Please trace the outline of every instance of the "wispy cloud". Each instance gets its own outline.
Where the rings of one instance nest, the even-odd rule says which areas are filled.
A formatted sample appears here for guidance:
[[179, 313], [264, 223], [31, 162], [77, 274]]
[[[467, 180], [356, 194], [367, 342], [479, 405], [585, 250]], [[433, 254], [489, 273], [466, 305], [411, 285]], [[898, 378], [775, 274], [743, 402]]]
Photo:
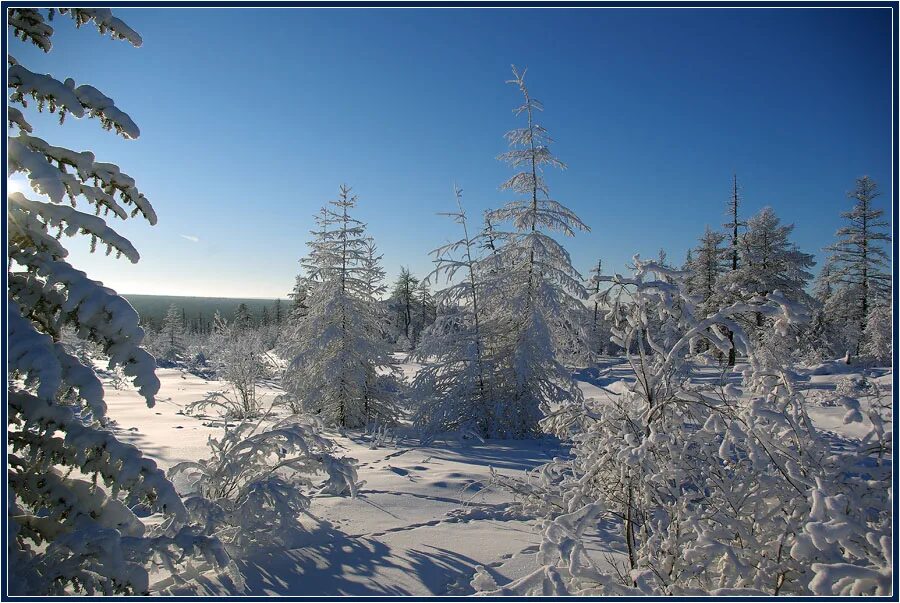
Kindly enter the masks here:
[[181, 234], [180, 236], [185, 239], [194, 243], [198, 243], [200, 239], [196, 236], [190, 235]]

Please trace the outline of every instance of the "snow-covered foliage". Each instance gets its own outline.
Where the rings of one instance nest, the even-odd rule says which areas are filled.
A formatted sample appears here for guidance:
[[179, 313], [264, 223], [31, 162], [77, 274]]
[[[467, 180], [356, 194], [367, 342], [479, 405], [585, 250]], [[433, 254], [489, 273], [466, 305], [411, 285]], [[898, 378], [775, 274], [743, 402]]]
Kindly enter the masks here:
[[[614, 336], [629, 354], [636, 381], [607, 401], [591, 400], [565, 424], [573, 442], [571, 458], [556, 459], [535, 472], [532, 480], [509, 485], [524, 498], [524, 508], [545, 516], [538, 570], [499, 589], [481, 569], [472, 584], [487, 595], [714, 595], [888, 594], [890, 588], [891, 564], [890, 424], [891, 416], [876, 404], [866, 410], [873, 429], [861, 442], [834, 447], [813, 427], [794, 373], [768, 356], [760, 357], [735, 317], [749, 313], [764, 315], [778, 338], [796, 339], [790, 326], [805, 319], [805, 308], [776, 290], [704, 316], [686, 285], [686, 274], [636, 259], [634, 278], [611, 277], [612, 287], [601, 296], [615, 325]], [[728, 331], [750, 360], [740, 385], [726, 381], [702, 386], [690, 379], [694, 364], [689, 359], [693, 339], [702, 338], [724, 353], [730, 346]], [[618, 552], [601, 561], [586, 551], [587, 535], [605, 524], [621, 534], [612, 549]], [[858, 399], [844, 396], [845, 422], [863, 421], [863, 410]]]
[[270, 410], [256, 419], [243, 419], [233, 426], [227, 419], [232, 416], [232, 406], [218, 399], [207, 399], [190, 404], [184, 411], [188, 414], [212, 412], [226, 418], [223, 436], [209, 439], [210, 458], [180, 463], [169, 469], [169, 476], [175, 483], [184, 483], [185, 506], [194, 521], [205, 527], [205, 533], [227, 544], [230, 554], [239, 555], [257, 547], [291, 546], [301, 529], [298, 518], [308, 511], [311, 498], [315, 493], [356, 496], [357, 478], [354, 459], [334, 456], [334, 444], [321, 433], [321, 421], [291, 417], [272, 423]]
[[344, 427], [363, 427], [374, 420], [388, 425], [397, 419], [396, 393], [398, 388], [390, 346], [381, 336], [380, 310], [375, 298], [380, 290], [381, 271], [363, 223], [351, 217], [350, 212], [358, 201], [347, 186], [341, 186], [338, 199], [330, 202], [317, 219], [319, 230], [314, 231], [308, 256], [302, 260], [309, 289], [307, 314], [300, 320], [294, 321], [284, 339], [284, 353], [291, 361], [283, 376], [284, 387], [296, 406], [305, 413], [319, 416], [326, 424]]
[[[94, 344], [113, 370], [119, 367], [151, 407], [159, 387], [153, 357], [140, 347], [144, 335], [135, 312], [126, 301], [67, 262], [62, 236], [88, 235], [93, 249], [99, 244], [136, 263], [138, 252], [100, 217], [79, 210], [80, 203], [93, 205], [94, 212], [123, 219], [139, 214], [152, 225], [157, 221], [152, 206], [117, 165], [95, 161], [93, 154], [56, 147], [31, 135], [32, 129], [19, 109], [8, 107], [9, 123], [19, 134], [8, 137], [8, 175], [24, 172], [34, 192], [47, 198], [35, 201], [17, 192], [7, 197], [9, 245], [7, 316], [8, 338], [8, 526], [7, 557], [11, 593], [32, 595], [147, 593], [153, 563], [174, 571], [177, 563], [196, 554], [218, 565], [227, 564], [227, 556], [217, 540], [195, 532], [183, 503], [163, 473], [135, 447], [118, 441], [107, 428], [103, 387], [87, 358], [76, 358], [61, 341], [63, 328], [71, 328], [78, 339]], [[129, 117], [96, 89], [33, 73], [10, 57], [8, 73], [11, 103], [27, 107], [30, 99], [56, 113], [98, 118], [102, 125], [132, 139], [140, 133]], [[11, 8], [8, 22], [14, 34], [48, 52], [53, 31], [39, 9]], [[59, 9], [82, 25], [92, 20], [100, 30], [138, 45], [141, 38], [106, 9]], [[162, 518], [149, 528], [132, 511], [139, 505]]]
[[490, 250], [482, 259], [483, 305], [487, 318], [492, 324], [489, 343], [494, 399], [501, 402], [493, 411], [492, 430], [496, 435], [514, 438], [531, 437], [540, 433], [539, 420], [553, 405], [579, 400], [580, 392], [557, 356], [575, 349], [584, 350], [587, 309], [582, 300], [586, 296], [581, 275], [575, 269], [565, 248], [545, 231], [555, 231], [570, 236], [589, 229], [571, 210], [550, 197], [542, 172], [545, 167], [566, 167], [550, 152], [551, 139], [546, 129], [535, 122], [535, 113], [543, 110], [542, 104], [530, 96], [523, 73], [514, 68], [511, 82], [523, 95], [524, 103], [515, 110], [516, 115], [525, 115], [527, 125], [507, 132], [506, 137], [511, 149], [498, 157], [518, 171], [501, 185], [501, 189], [522, 196], [487, 214], [488, 224], [511, 223], [513, 231], [491, 231]]
[[439, 308], [435, 322], [428, 329], [413, 356], [425, 364], [416, 375], [412, 390], [419, 403], [414, 423], [428, 435], [450, 432], [466, 433], [472, 431], [486, 437], [494, 435], [497, 429], [494, 414], [500, 407], [493, 391], [493, 372], [488, 365], [485, 317], [479, 302], [483, 289], [479, 279], [479, 265], [477, 255], [477, 238], [470, 235], [466, 216], [461, 203], [461, 189], [455, 188], [457, 211], [447, 214], [462, 228], [463, 238], [433, 250], [436, 268], [429, 279], [447, 278], [448, 286], [436, 294]]
[[892, 310], [889, 304], [881, 304], [869, 309], [866, 323], [863, 333], [863, 342], [862, 353], [877, 363], [890, 365], [892, 361]]
[[840, 337], [837, 352], [842, 354], [846, 351], [858, 356], [865, 345], [865, 334], [870, 309], [880, 305], [891, 305], [891, 277], [887, 269], [888, 255], [884, 245], [891, 240], [888, 231], [890, 224], [883, 218], [884, 210], [874, 206], [873, 202], [880, 194], [876, 183], [866, 175], [857, 180], [855, 189], [847, 195], [856, 202], [852, 209], [841, 214], [847, 223], [836, 232], [838, 240], [826, 249], [830, 254], [827, 264], [828, 272], [820, 277], [823, 282], [819, 298], [826, 309], [826, 317]]
[[217, 314], [215, 320], [214, 331], [210, 338], [213, 351], [211, 363], [215, 368], [217, 378], [227, 381], [231, 389], [230, 399], [233, 403], [228, 416], [237, 419], [257, 417], [261, 410], [261, 402], [257, 393], [258, 382], [269, 376], [269, 366], [265, 361], [266, 352], [261, 331], [240, 322], [229, 323]]

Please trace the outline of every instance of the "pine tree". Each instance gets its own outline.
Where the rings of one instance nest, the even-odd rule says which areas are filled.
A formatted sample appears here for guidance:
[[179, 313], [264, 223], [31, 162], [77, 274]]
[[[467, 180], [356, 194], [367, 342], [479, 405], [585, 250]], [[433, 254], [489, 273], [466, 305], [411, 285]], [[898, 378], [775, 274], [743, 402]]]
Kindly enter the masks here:
[[403, 334], [407, 341], [412, 341], [411, 332], [413, 321], [413, 316], [414, 294], [419, 282], [417, 278], [413, 276], [407, 267], [401, 267], [400, 272], [394, 284], [392, 295], [393, 305], [397, 308], [398, 326], [402, 326]]
[[[92, 368], [71, 355], [61, 342], [63, 328], [73, 328], [77, 339], [93, 342], [108, 359], [110, 367], [121, 369], [150, 407], [159, 388], [154, 358], [141, 347], [144, 336], [138, 316], [127, 301], [67, 262], [62, 236], [88, 235], [92, 252], [99, 246], [137, 263], [139, 252], [104, 220], [111, 216], [123, 220], [138, 216], [155, 225], [156, 213], [131, 178], [112, 163], [96, 162], [93, 154], [54, 146], [33, 135], [33, 129], [18, 106], [25, 107], [33, 100], [36, 107], [66, 116], [97, 118], [103, 128], [132, 140], [140, 135], [134, 121], [94, 87], [31, 72], [9, 55], [7, 116], [12, 132], [8, 137], [8, 175], [23, 173], [42, 200], [32, 200], [19, 192], [7, 195], [8, 256], [7, 323], [8, 363], [7, 430], [8, 474], [6, 566], [9, 594], [32, 596], [72, 594], [149, 594], [151, 565], [154, 561], [170, 567], [201, 549], [208, 559], [223, 565], [228, 559], [217, 541], [198, 535], [188, 523], [188, 511], [164, 473], [135, 447], [119, 441], [107, 425], [103, 386]], [[57, 13], [74, 19], [77, 27], [93, 23], [101, 33], [141, 46], [141, 37], [106, 8], [72, 8], [54, 9], [10, 8], [7, 17], [14, 36], [50, 52], [53, 29], [46, 20]], [[131, 510], [140, 507], [159, 516], [152, 526], [144, 524]]]
[[863, 334], [864, 343], [861, 351], [871, 359], [886, 366], [890, 366], [892, 362], [892, 310], [890, 304], [880, 304], [869, 309], [866, 325]]
[[397, 385], [392, 378], [397, 368], [393, 365], [389, 347], [381, 337], [373, 288], [376, 280], [372, 275], [381, 268], [371, 261], [370, 240], [365, 233], [365, 225], [350, 215], [358, 200], [349, 187], [341, 185], [339, 195], [316, 220], [320, 227], [309, 244], [310, 252], [302, 261], [311, 289], [309, 310], [304, 319], [296, 322], [287, 337], [286, 352], [292, 360], [284, 375], [284, 387], [300, 409], [319, 416], [328, 424], [343, 427], [361, 427], [373, 421], [392, 423], [396, 416], [394, 395]]
[[486, 215], [490, 223], [510, 222], [515, 230], [501, 235], [504, 241], [494, 254], [487, 257], [485, 306], [499, 324], [490, 345], [495, 356], [504, 360], [492, 369], [499, 372], [497, 397], [504, 402], [494, 413], [492, 429], [497, 436], [519, 438], [533, 436], [540, 432], [538, 422], [551, 404], [580, 399], [580, 392], [558, 360], [557, 353], [577, 347], [584, 350], [583, 340], [575, 345], [572, 336], [581, 336], [575, 329], [583, 323], [580, 313], [585, 312], [583, 279], [573, 266], [565, 249], [543, 230], [558, 231], [568, 236], [589, 228], [570, 210], [549, 196], [549, 190], [542, 174], [545, 167], [566, 167], [550, 151], [551, 138], [546, 130], [535, 121], [535, 112], [543, 110], [541, 103], [531, 97], [522, 73], [513, 67], [514, 78], [508, 82], [518, 87], [525, 100], [514, 112], [527, 118], [526, 126], [507, 132], [506, 137], [511, 149], [498, 157], [518, 171], [500, 187], [523, 196]]
[[600, 310], [600, 303], [598, 297], [602, 283], [602, 259], [598, 259], [596, 267], [591, 269], [590, 274], [592, 275], [588, 282], [588, 286], [593, 299], [592, 316], [591, 322], [590, 337], [591, 352], [594, 354], [602, 354], [608, 347], [608, 329], [603, 328], [602, 317]]
[[829, 260], [831, 266], [830, 283], [844, 290], [844, 298], [851, 304], [841, 310], [840, 319], [851, 327], [849, 344], [859, 355], [863, 342], [863, 337], [870, 308], [889, 298], [891, 285], [890, 276], [885, 270], [888, 257], [883, 244], [891, 240], [887, 231], [891, 225], [883, 218], [884, 210], [873, 207], [873, 201], [880, 195], [876, 183], [866, 175], [857, 180], [855, 189], [847, 195], [856, 202], [850, 211], [840, 214], [849, 223], [836, 232], [839, 241], [825, 249], [832, 253]]
[[307, 314], [309, 309], [308, 302], [308, 293], [309, 285], [306, 278], [301, 275], [296, 275], [295, 284], [293, 289], [289, 296], [293, 302], [289, 312], [289, 318], [292, 320], [303, 319]]
[[163, 359], [173, 362], [182, 360], [184, 355], [184, 342], [185, 332], [182, 323], [182, 314], [174, 304], [171, 304], [163, 320], [161, 331], [161, 341], [162, 347], [161, 352]]

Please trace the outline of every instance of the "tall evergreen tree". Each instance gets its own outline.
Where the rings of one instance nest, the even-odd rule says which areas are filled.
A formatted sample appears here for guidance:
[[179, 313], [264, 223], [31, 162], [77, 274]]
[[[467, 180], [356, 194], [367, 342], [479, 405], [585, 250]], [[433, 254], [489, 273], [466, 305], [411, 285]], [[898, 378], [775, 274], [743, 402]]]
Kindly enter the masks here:
[[506, 137], [511, 149], [498, 157], [518, 171], [500, 187], [521, 196], [498, 209], [487, 213], [490, 223], [510, 223], [514, 230], [503, 234], [504, 244], [487, 258], [485, 308], [490, 310], [493, 319], [501, 324], [491, 342], [492, 352], [504, 361], [494, 367], [498, 384], [505, 391], [497, 396], [504, 404], [495, 410], [492, 428], [496, 436], [519, 438], [533, 436], [540, 431], [538, 424], [542, 414], [549, 412], [550, 404], [580, 399], [580, 392], [557, 358], [557, 352], [572, 348], [573, 326], [584, 324], [579, 313], [585, 312], [583, 278], [572, 265], [567, 251], [545, 231], [558, 231], [567, 236], [589, 229], [571, 210], [550, 197], [543, 173], [545, 167], [565, 168], [564, 164], [551, 153], [549, 146], [552, 141], [546, 129], [535, 121], [535, 113], [543, 110], [542, 103], [531, 97], [522, 72], [513, 67], [514, 78], [508, 82], [517, 87], [525, 101], [514, 112], [526, 118], [525, 126], [507, 132]]
[[[730, 251], [730, 270], [737, 271], [739, 264], [740, 252], [739, 247], [740, 239], [739, 228], [746, 226], [746, 223], [740, 220], [739, 214], [740, 200], [738, 183], [736, 174], [733, 174], [732, 193], [728, 203], [727, 214], [729, 218], [729, 222], [724, 225], [729, 231], [730, 239], [729, 243]], [[728, 355], [728, 366], [734, 366], [736, 359], [736, 352], [734, 344], [734, 334], [729, 330], [728, 337], [732, 345]]]
[[164, 359], [171, 361], [182, 360], [184, 353], [184, 343], [185, 331], [183, 327], [182, 314], [174, 304], [171, 304], [163, 320], [161, 332], [162, 355]]
[[409, 270], [407, 267], [401, 267], [400, 272], [394, 284], [392, 295], [393, 305], [396, 307], [399, 324], [403, 330], [403, 334], [407, 341], [412, 341], [411, 336], [411, 330], [413, 323], [414, 294], [419, 281]]
[[[813, 275], [808, 270], [816, 263], [811, 255], [801, 251], [790, 240], [794, 224], [783, 225], [771, 207], [764, 207], [760, 212], [747, 221], [747, 229], [740, 241], [740, 260], [738, 269], [728, 273], [723, 280], [726, 287], [732, 295], [743, 301], [749, 301], [758, 296], [763, 296], [778, 290], [788, 300], [810, 307], [812, 300], [805, 290]], [[747, 331], [758, 335], [762, 332], [763, 316], [756, 312], [752, 319], [754, 325], [747, 325]]]
[[851, 210], [841, 214], [847, 223], [836, 232], [837, 242], [825, 249], [831, 253], [829, 282], [843, 290], [842, 298], [849, 303], [840, 310], [840, 320], [852, 326], [849, 335], [851, 340], [847, 343], [859, 354], [863, 343], [863, 336], [868, 318], [869, 309], [890, 298], [891, 276], [886, 270], [888, 258], [884, 244], [891, 240], [888, 231], [891, 225], [883, 218], [884, 210], [874, 206], [873, 201], [880, 195], [876, 182], [867, 176], [857, 179], [855, 189], [847, 195], [856, 202]]
[[293, 359], [284, 374], [284, 388], [304, 411], [318, 415], [328, 424], [344, 427], [361, 427], [372, 421], [392, 422], [396, 419], [395, 399], [396, 383], [391, 380], [396, 371], [387, 344], [379, 335], [376, 302], [373, 296], [373, 273], [381, 268], [370, 260], [370, 240], [365, 233], [365, 225], [350, 215], [358, 200], [349, 187], [341, 185], [338, 198], [331, 202], [317, 219], [320, 229], [313, 232], [314, 238], [309, 244], [310, 252], [302, 261], [311, 288], [309, 312], [304, 319], [295, 323], [287, 338], [286, 353]]

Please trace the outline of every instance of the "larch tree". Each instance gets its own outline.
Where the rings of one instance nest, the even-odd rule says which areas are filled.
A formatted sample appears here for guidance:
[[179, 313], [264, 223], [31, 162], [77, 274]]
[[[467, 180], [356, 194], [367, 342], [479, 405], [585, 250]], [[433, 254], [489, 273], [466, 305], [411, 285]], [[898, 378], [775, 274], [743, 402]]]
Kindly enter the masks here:
[[447, 286], [434, 294], [439, 308], [434, 323], [426, 329], [413, 357], [423, 362], [423, 368], [415, 375], [412, 390], [419, 403], [414, 422], [428, 438], [440, 433], [455, 432], [462, 434], [474, 432], [485, 438], [492, 434], [494, 421], [493, 414], [495, 407], [486, 339], [485, 314], [481, 305], [482, 288], [478, 253], [479, 235], [470, 235], [466, 215], [461, 202], [462, 190], [455, 186], [457, 211], [446, 213], [462, 228], [462, 238], [431, 251], [437, 268], [425, 279], [437, 282], [446, 280]]
[[299, 409], [321, 417], [328, 425], [351, 428], [363, 427], [372, 422], [391, 423], [396, 419], [394, 366], [387, 343], [380, 335], [376, 304], [373, 294], [373, 271], [381, 269], [369, 262], [370, 239], [366, 236], [364, 224], [350, 215], [358, 200], [348, 186], [341, 185], [338, 196], [316, 220], [321, 229], [313, 232], [314, 238], [309, 244], [310, 252], [302, 261], [310, 286], [308, 316], [294, 324], [286, 338], [285, 351], [292, 359], [283, 376], [284, 387]]
[[[94, 369], [71, 355], [60, 341], [63, 328], [74, 328], [76, 337], [95, 343], [113, 368], [121, 369], [150, 407], [160, 386], [153, 357], [141, 347], [144, 334], [135, 311], [126, 300], [70, 264], [61, 236], [87, 235], [91, 250], [102, 248], [137, 263], [137, 250], [103, 219], [140, 217], [152, 225], [158, 220], [153, 207], [132, 179], [114, 164], [97, 161], [90, 151], [78, 152], [38, 139], [21, 108], [30, 106], [66, 116], [96, 118], [104, 128], [131, 140], [139, 136], [139, 128], [112, 100], [94, 87], [33, 72], [8, 55], [9, 104], [8, 175], [24, 173], [37, 200], [17, 192], [7, 195], [8, 261], [7, 324], [8, 360], [7, 413], [8, 489], [7, 508], [8, 536], [6, 555], [10, 593], [23, 595], [102, 594], [148, 594], [154, 562], [173, 570], [176, 563], [200, 552], [220, 564], [228, 562], [221, 545], [192, 528], [184, 504], [163, 472], [134, 446], [120, 442], [108, 426], [104, 389]], [[49, 53], [54, 30], [47, 21], [57, 15], [73, 18], [77, 27], [93, 24], [103, 34], [141, 46], [141, 36], [105, 8], [36, 9], [10, 8], [7, 22], [14, 36]], [[140, 505], [159, 517], [151, 526], [141, 521], [132, 510]]]
[[891, 240], [888, 231], [891, 225], [883, 218], [884, 210], [874, 206], [873, 201], [880, 195], [876, 182], [867, 176], [857, 179], [856, 188], [847, 195], [856, 202], [851, 210], [841, 214], [847, 223], [836, 232], [837, 242], [825, 249], [831, 253], [829, 260], [831, 265], [830, 282], [836, 287], [842, 289], [842, 298], [850, 304], [841, 304], [839, 320], [850, 326], [847, 345], [857, 354], [861, 352], [869, 310], [890, 298], [891, 276], [886, 270], [888, 258], [884, 244]]
[[[805, 290], [813, 275], [808, 271], [815, 264], [813, 256], [799, 250], [790, 239], [794, 224], [783, 225], [771, 207], [766, 207], [747, 221], [747, 229], [740, 240], [740, 262], [737, 270], [730, 271], [723, 279], [733, 297], [745, 301], [777, 291], [793, 302], [799, 302], [810, 308], [812, 299]], [[751, 320], [756, 324], [746, 326], [748, 332], [761, 334], [763, 315], [758, 313]]]
[[691, 293], [699, 298], [698, 308], [706, 315], [714, 313], [721, 302], [719, 291], [720, 280], [725, 271], [731, 251], [723, 246], [726, 236], [713, 230], [708, 225], [692, 255], [689, 268]]
[[[737, 271], [740, 260], [740, 253], [739, 246], [740, 238], [739, 229], [746, 226], [746, 223], [740, 220], [739, 213], [740, 203], [739, 188], [736, 174], [733, 174], [732, 191], [727, 208], [727, 214], [730, 220], [724, 226], [729, 230], [729, 245], [730, 267], [731, 271]], [[728, 354], [728, 366], [734, 366], [736, 359], [736, 353], [733, 344]], [[729, 333], [729, 341], [733, 342], [733, 335]]]
[[412, 335], [414, 297], [419, 281], [410, 271], [407, 267], [401, 267], [400, 272], [395, 282], [391, 297], [396, 308], [398, 319], [398, 326], [403, 329], [403, 334], [408, 342], [412, 341]]
[[556, 231], [568, 236], [589, 229], [573, 211], [551, 197], [542, 173], [546, 167], [565, 168], [564, 164], [553, 155], [549, 146], [553, 142], [545, 128], [535, 121], [536, 113], [543, 110], [542, 104], [531, 96], [525, 82], [525, 72], [513, 68], [514, 78], [508, 82], [518, 88], [525, 101], [513, 112], [526, 118], [525, 126], [508, 131], [505, 137], [511, 148], [497, 158], [511, 166], [517, 172], [501, 185], [501, 190], [514, 192], [520, 197], [486, 214], [491, 224], [510, 223], [514, 230], [501, 234], [505, 243], [485, 259], [485, 308], [498, 324], [491, 345], [493, 353], [504, 361], [491, 368], [497, 373], [497, 387], [506, 390], [496, 398], [504, 402], [493, 413], [493, 436], [518, 438], [530, 437], [540, 433], [539, 421], [552, 404], [580, 399], [580, 392], [557, 357], [558, 352], [570, 350], [585, 311], [583, 278], [572, 265], [568, 252], [545, 231]]
[[182, 312], [172, 303], [163, 319], [160, 335], [159, 347], [162, 358], [168, 361], [173, 362], [183, 359], [185, 346], [185, 331], [183, 327]]

